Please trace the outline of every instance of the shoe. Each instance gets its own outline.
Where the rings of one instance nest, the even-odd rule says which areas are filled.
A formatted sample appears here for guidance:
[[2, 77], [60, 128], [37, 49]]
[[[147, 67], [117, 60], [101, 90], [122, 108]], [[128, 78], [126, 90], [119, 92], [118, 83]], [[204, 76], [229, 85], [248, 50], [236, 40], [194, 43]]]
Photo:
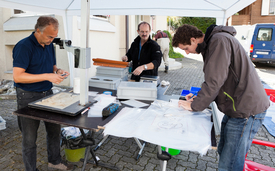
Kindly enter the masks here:
[[163, 72], [168, 73], [168, 68], [170, 67], [166, 66], [165, 67], [165, 71]]
[[51, 169], [66, 170], [71, 170], [75, 167], [74, 166], [73, 164], [69, 164], [62, 160], [61, 163], [55, 165], [51, 163], [48, 163], [48, 167]]

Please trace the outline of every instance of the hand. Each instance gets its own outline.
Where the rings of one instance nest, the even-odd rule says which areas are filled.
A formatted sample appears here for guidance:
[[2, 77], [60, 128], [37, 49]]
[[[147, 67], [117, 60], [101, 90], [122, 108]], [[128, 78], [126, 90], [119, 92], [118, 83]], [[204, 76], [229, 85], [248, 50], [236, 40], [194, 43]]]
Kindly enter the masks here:
[[139, 75], [143, 72], [144, 68], [144, 66], [142, 65], [138, 67], [133, 71], [134, 76], [135, 75]]
[[48, 79], [47, 80], [53, 83], [58, 84], [59, 84], [63, 81], [65, 76], [61, 76], [61, 74], [57, 74], [51, 73], [50, 74], [46, 74], [48, 75]]
[[191, 104], [192, 102], [191, 101], [179, 100], [178, 105], [180, 107], [184, 108], [186, 110], [192, 111]]
[[64, 70], [60, 69], [59, 69], [56, 74], [50, 74], [50, 76], [49, 81], [56, 84], [59, 84], [66, 78], [70, 75], [70, 73]]
[[123, 62], [127, 62], [128, 61], [128, 57], [127, 56], [123, 56], [122, 59]]
[[70, 73], [64, 70], [60, 69], [59, 68], [56, 74], [60, 75], [64, 78], [63, 79], [67, 78], [70, 74]]
[[192, 97], [193, 95], [194, 94], [190, 93], [189, 94], [185, 96], [186, 100], [192, 102], [193, 100], [196, 96]]

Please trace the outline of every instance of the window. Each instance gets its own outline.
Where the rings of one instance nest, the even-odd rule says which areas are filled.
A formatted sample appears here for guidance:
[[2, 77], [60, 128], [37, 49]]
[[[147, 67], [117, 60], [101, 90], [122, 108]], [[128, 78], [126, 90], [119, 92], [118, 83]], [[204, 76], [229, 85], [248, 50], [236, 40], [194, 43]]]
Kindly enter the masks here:
[[18, 14], [25, 13], [24, 11], [16, 9], [14, 9], [14, 14]]
[[107, 19], [111, 16], [107, 15], [92, 15], [95, 17], [106, 19]]
[[275, 0], [270, 0], [269, 13], [270, 14], [275, 14]]
[[272, 28], [260, 28], [258, 32], [257, 39], [259, 41], [271, 41], [272, 39]]
[[268, 15], [275, 15], [275, 0], [262, 0], [262, 4], [261, 15], [265, 16]]
[[42, 13], [29, 11], [25, 11], [18, 9], [14, 9], [13, 12], [13, 16], [17, 16], [15, 17], [20, 16], [29, 16], [44, 15], [50, 15], [47, 13]]

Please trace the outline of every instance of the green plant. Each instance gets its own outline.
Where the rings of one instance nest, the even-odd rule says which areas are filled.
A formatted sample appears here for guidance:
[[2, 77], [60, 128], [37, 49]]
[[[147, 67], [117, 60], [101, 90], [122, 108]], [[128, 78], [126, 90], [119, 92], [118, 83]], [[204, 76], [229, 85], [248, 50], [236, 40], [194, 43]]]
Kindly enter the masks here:
[[203, 33], [205, 33], [207, 28], [211, 25], [216, 23], [216, 19], [215, 18], [203, 17], [180, 17], [175, 21], [169, 18], [168, 22], [167, 20], [167, 25], [169, 25], [170, 24], [172, 29], [175, 31], [177, 28], [184, 24], [187, 24], [195, 26], [199, 29], [203, 31]]
[[170, 40], [169, 47], [169, 57], [172, 58], [183, 58], [184, 56], [183, 55], [179, 53], [174, 51], [172, 44], [172, 37], [170, 33], [166, 30], [162, 31], [165, 32], [168, 36]]

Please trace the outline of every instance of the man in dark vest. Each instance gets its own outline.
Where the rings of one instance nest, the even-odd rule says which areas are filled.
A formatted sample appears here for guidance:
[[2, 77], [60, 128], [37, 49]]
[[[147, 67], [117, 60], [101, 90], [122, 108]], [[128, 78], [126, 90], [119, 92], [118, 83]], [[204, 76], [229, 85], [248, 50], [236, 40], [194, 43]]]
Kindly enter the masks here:
[[132, 80], [138, 81], [140, 80], [140, 76], [144, 75], [148, 75], [157, 76], [158, 74], [158, 67], [160, 66], [161, 62], [162, 52], [161, 54], [160, 46], [154, 41], [150, 38], [151, 27], [150, 27], [149, 23], [145, 22], [141, 22], [138, 26], [138, 30], [137, 31], [139, 35], [135, 39], [125, 56], [122, 57], [122, 61], [133, 62], [133, 69], [132, 67], [133, 73], [131, 79]]

